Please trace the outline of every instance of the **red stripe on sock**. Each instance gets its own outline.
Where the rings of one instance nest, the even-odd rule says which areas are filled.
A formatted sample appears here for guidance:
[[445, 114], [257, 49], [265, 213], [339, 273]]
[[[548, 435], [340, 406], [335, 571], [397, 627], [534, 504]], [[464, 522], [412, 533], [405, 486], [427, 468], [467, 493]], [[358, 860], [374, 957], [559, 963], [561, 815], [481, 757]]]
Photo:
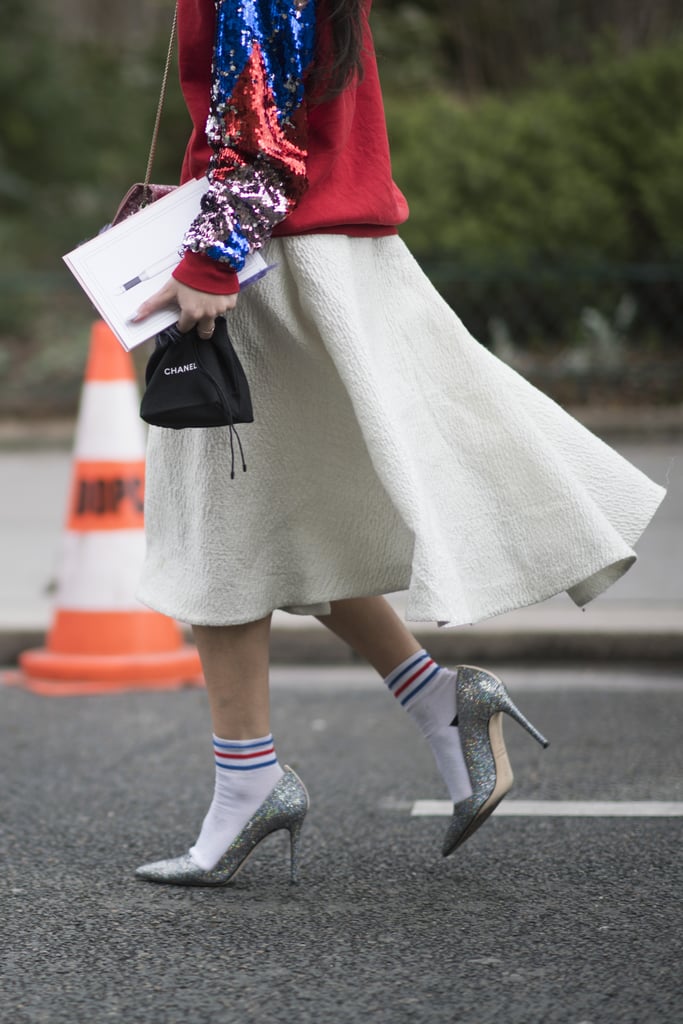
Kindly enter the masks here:
[[416, 672], [407, 680], [394, 692], [394, 696], [397, 697], [414, 681], [421, 675], [423, 674], [426, 669], [435, 664], [432, 659], [428, 659], [427, 662], [422, 665], [420, 669]]
[[240, 754], [223, 752], [215, 748], [215, 755], [218, 757], [232, 759], [248, 759], [261, 757], [265, 755], [274, 753], [274, 746], [259, 752]]

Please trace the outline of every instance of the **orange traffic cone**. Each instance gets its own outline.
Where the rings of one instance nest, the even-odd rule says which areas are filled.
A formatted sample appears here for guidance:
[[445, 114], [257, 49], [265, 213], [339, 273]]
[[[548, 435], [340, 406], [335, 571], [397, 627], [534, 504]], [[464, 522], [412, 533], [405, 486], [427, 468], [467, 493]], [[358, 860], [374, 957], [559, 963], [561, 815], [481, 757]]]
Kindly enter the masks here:
[[54, 618], [44, 648], [23, 651], [18, 660], [22, 672], [16, 682], [37, 693], [55, 695], [90, 694], [137, 688], [162, 688], [201, 683], [201, 668], [196, 648], [184, 644], [178, 625], [172, 620], [141, 605], [134, 596], [144, 556], [143, 508], [144, 476], [144, 429], [138, 415], [139, 398], [131, 359], [105, 324], [99, 321], [94, 324], [77, 425], [74, 452], [74, 466]]

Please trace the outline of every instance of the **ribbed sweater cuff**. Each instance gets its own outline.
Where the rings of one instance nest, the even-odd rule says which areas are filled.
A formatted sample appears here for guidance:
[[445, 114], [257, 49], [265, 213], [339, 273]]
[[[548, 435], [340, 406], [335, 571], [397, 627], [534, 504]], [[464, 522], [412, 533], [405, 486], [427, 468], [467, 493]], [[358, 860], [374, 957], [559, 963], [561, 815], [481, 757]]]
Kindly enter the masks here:
[[240, 289], [237, 273], [225, 265], [214, 260], [202, 253], [186, 252], [181, 261], [172, 274], [173, 278], [193, 289], [208, 293], [220, 295], [230, 295], [238, 293]]

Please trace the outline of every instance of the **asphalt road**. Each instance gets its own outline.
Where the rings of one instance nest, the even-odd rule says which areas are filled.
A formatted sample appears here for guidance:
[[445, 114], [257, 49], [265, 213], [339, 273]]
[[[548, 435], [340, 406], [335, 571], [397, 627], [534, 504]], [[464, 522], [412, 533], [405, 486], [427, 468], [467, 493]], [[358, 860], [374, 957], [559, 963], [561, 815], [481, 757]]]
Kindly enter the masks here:
[[[71, 1024], [125, 1021], [134, 1024], [248, 1024], [254, 1022], [533, 1024], [676, 1024], [683, 1019], [680, 936], [682, 818], [517, 818], [496, 816], [450, 859], [438, 852], [447, 819], [410, 817], [413, 800], [445, 797], [428, 752], [407, 718], [365, 671], [279, 670], [274, 674], [273, 729], [281, 758], [302, 773], [313, 803], [303, 835], [302, 884], [289, 887], [286, 835], [274, 835], [258, 850], [232, 885], [216, 890], [158, 887], [135, 881], [132, 871], [141, 861], [182, 852], [193, 838], [209, 797], [212, 769], [205, 693], [198, 691], [49, 700], [12, 688], [0, 689], [0, 748], [4, 764], [1, 851], [6, 876], [0, 892], [1, 974], [0, 1020], [5, 1024]], [[545, 753], [511, 722], [505, 733], [517, 780], [511, 799], [683, 801], [683, 751], [679, 740], [683, 685], [679, 674], [575, 669], [545, 671], [537, 666], [504, 673], [524, 710], [553, 743]]]

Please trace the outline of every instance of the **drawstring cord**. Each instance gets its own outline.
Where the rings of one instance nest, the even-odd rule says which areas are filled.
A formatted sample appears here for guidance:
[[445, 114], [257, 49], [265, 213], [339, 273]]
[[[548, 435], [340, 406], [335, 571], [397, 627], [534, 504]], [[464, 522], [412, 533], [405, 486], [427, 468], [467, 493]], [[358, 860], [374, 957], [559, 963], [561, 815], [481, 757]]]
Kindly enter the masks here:
[[[247, 472], [247, 467], [242, 443], [237, 430], [234, 424], [233, 413], [229, 399], [224, 393], [219, 381], [216, 381], [212, 375], [206, 368], [202, 362], [198, 346], [195, 344], [194, 348], [195, 360], [213, 382], [217, 389], [219, 395], [223, 401], [223, 407], [229, 418], [227, 425], [229, 429], [231, 456], [231, 468], [230, 479], [235, 480], [235, 451], [234, 440], [236, 437], [238, 446], [243, 472]], [[204, 344], [209, 343], [205, 341]]]
[[229, 399], [227, 398], [219, 384], [206, 369], [201, 360], [198, 347], [195, 344], [195, 360], [204, 370], [214, 382], [217, 387], [218, 392], [223, 400], [223, 406], [229, 417], [229, 421], [227, 425], [229, 429], [231, 456], [231, 471], [230, 476], [233, 481], [235, 478], [235, 454], [234, 439], [237, 439], [243, 473], [247, 471], [247, 467], [244, 455], [243, 446], [233, 420], [233, 414]]
[[235, 479], [235, 461], [234, 440], [233, 435], [237, 439], [242, 465], [243, 472], [248, 471], [244, 457], [243, 447], [238, 433], [233, 423], [229, 423], [231, 455], [231, 479]]

